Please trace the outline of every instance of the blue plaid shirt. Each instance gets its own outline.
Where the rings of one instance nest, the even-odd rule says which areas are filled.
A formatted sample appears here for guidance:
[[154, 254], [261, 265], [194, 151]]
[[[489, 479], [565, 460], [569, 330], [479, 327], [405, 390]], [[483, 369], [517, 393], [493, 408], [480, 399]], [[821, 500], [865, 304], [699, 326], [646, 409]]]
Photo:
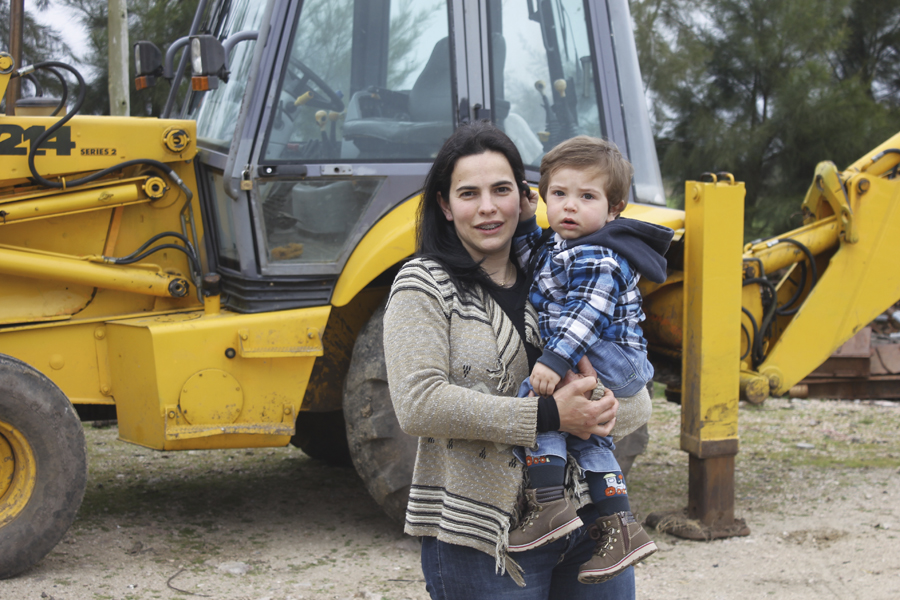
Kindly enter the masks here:
[[513, 240], [513, 249], [518, 263], [527, 272], [533, 252], [537, 252], [535, 272], [529, 298], [539, 314], [539, 327], [544, 346], [544, 357], [538, 360], [559, 373], [559, 360], [543, 360], [551, 352], [566, 363], [571, 370], [576, 370], [577, 363], [592, 345], [600, 339], [646, 351], [646, 344], [639, 323], [645, 319], [641, 306], [642, 298], [637, 286], [640, 276], [621, 255], [603, 246], [584, 244], [569, 248], [566, 241], [555, 234], [541, 245], [542, 230], [532, 221], [533, 227], [528, 229], [529, 222], [521, 224]]

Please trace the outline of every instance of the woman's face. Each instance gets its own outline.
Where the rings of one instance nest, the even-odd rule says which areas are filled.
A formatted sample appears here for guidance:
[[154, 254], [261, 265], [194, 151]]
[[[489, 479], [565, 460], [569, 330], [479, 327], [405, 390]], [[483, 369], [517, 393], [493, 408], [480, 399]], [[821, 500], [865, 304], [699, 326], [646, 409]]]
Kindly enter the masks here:
[[463, 157], [458, 160], [452, 174], [448, 198], [438, 197], [441, 208], [447, 220], [453, 222], [457, 234], [463, 245], [476, 262], [484, 259], [508, 257], [513, 234], [518, 224], [520, 208], [520, 195], [511, 166], [503, 154], [491, 150], [481, 154]]

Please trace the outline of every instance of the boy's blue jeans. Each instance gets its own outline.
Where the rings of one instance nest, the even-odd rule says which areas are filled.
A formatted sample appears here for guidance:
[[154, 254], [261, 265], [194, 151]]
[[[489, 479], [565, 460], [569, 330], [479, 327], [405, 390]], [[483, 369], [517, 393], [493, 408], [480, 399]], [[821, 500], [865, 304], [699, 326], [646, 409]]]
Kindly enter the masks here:
[[[615, 446], [611, 437], [604, 437], [593, 435], [586, 441], [566, 433], [557, 431], [537, 434], [535, 448], [515, 447], [513, 451], [516, 456], [523, 464], [527, 464], [526, 457], [557, 456], [565, 462], [567, 458], [567, 454], [571, 454], [581, 468], [586, 471], [596, 472], [607, 471], [620, 471], [619, 465], [613, 453]], [[528, 377], [519, 388], [519, 397], [525, 397], [532, 389]]]
[[[653, 369], [644, 351], [602, 340], [591, 347], [587, 353], [589, 360], [596, 371], [599, 380], [618, 397], [636, 396], [653, 376]], [[613, 452], [615, 446], [611, 437], [591, 436], [587, 441], [563, 432], [538, 433], [535, 449], [516, 447], [513, 452], [521, 462], [526, 463], [526, 457], [556, 456], [565, 461], [570, 453], [582, 470], [590, 472], [621, 471]], [[532, 390], [530, 379], [526, 378], [521, 385], [518, 393], [518, 397], [526, 397]]]

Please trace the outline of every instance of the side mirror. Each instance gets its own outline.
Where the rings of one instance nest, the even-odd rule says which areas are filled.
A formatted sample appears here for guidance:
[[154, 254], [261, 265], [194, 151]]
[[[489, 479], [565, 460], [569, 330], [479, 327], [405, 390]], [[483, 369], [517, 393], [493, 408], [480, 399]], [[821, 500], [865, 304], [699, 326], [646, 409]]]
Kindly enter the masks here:
[[192, 69], [192, 90], [197, 91], [204, 91], [217, 88], [219, 79], [227, 83], [229, 72], [226, 66], [226, 56], [224, 46], [216, 37], [208, 35], [190, 36], [191, 63]]
[[135, 78], [135, 86], [138, 91], [155, 86], [157, 77], [163, 73], [162, 56], [160, 49], [151, 42], [147, 41], [140, 41], [134, 44]]

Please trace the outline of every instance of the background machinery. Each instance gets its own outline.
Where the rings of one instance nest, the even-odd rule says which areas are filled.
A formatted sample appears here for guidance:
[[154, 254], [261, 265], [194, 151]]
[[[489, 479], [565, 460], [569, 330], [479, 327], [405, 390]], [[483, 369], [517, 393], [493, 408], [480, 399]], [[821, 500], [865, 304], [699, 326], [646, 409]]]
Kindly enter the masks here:
[[[727, 494], [737, 448], [737, 397], [784, 393], [899, 296], [898, 136], [842, 172], [823, 162], [803, 204], [806, 225], [781, 237], [741, 248], [742, 186], [723, 174], [687, 184], [686, 211], [667, 209], [647, 115], [626, 0], [326, 0], [202, 1], [189, 34], [162, 51], [143, 41], [135, 46], [138, 88], [170, 80], [171, 92], [161, 119], [79, 116], [80, 97], [63, 116], [0, 115], [0, 577], [11, 577], [39, 561], [57, 543], [74, 519], [87, 481], [82, 419], [118, 418], [120, 440], [162, 450], [281, 446], [292, 442], [314, 458], [353, 463], [375, 499], [394, 517], [403, 513], [416, 441], [399, 431], [388, 394], [381, 342], [382, 304], [395, 272], [414, 251], [414, 218], [429, 161], [455, 126], [472, 119], [491, 119], [516, 141], [535, 183], [542, 153], [564, 139], [582, 133], [613, 139], [633, 162], [636, 173], [627, 215], [677, 229], [667, 283], [646, 286], [647, 338], [673, 393], [683, 388], [683, 448], [691, 453], [691, 513], [713, 528], [731, 528], [734, 499]], [[49, 62], [23, 67], [0, 54], [0, 97], [13, 77], [79, 75], [63, 63]], [[177, 91], [189, 61], [192, 89], [181, 103]]]

